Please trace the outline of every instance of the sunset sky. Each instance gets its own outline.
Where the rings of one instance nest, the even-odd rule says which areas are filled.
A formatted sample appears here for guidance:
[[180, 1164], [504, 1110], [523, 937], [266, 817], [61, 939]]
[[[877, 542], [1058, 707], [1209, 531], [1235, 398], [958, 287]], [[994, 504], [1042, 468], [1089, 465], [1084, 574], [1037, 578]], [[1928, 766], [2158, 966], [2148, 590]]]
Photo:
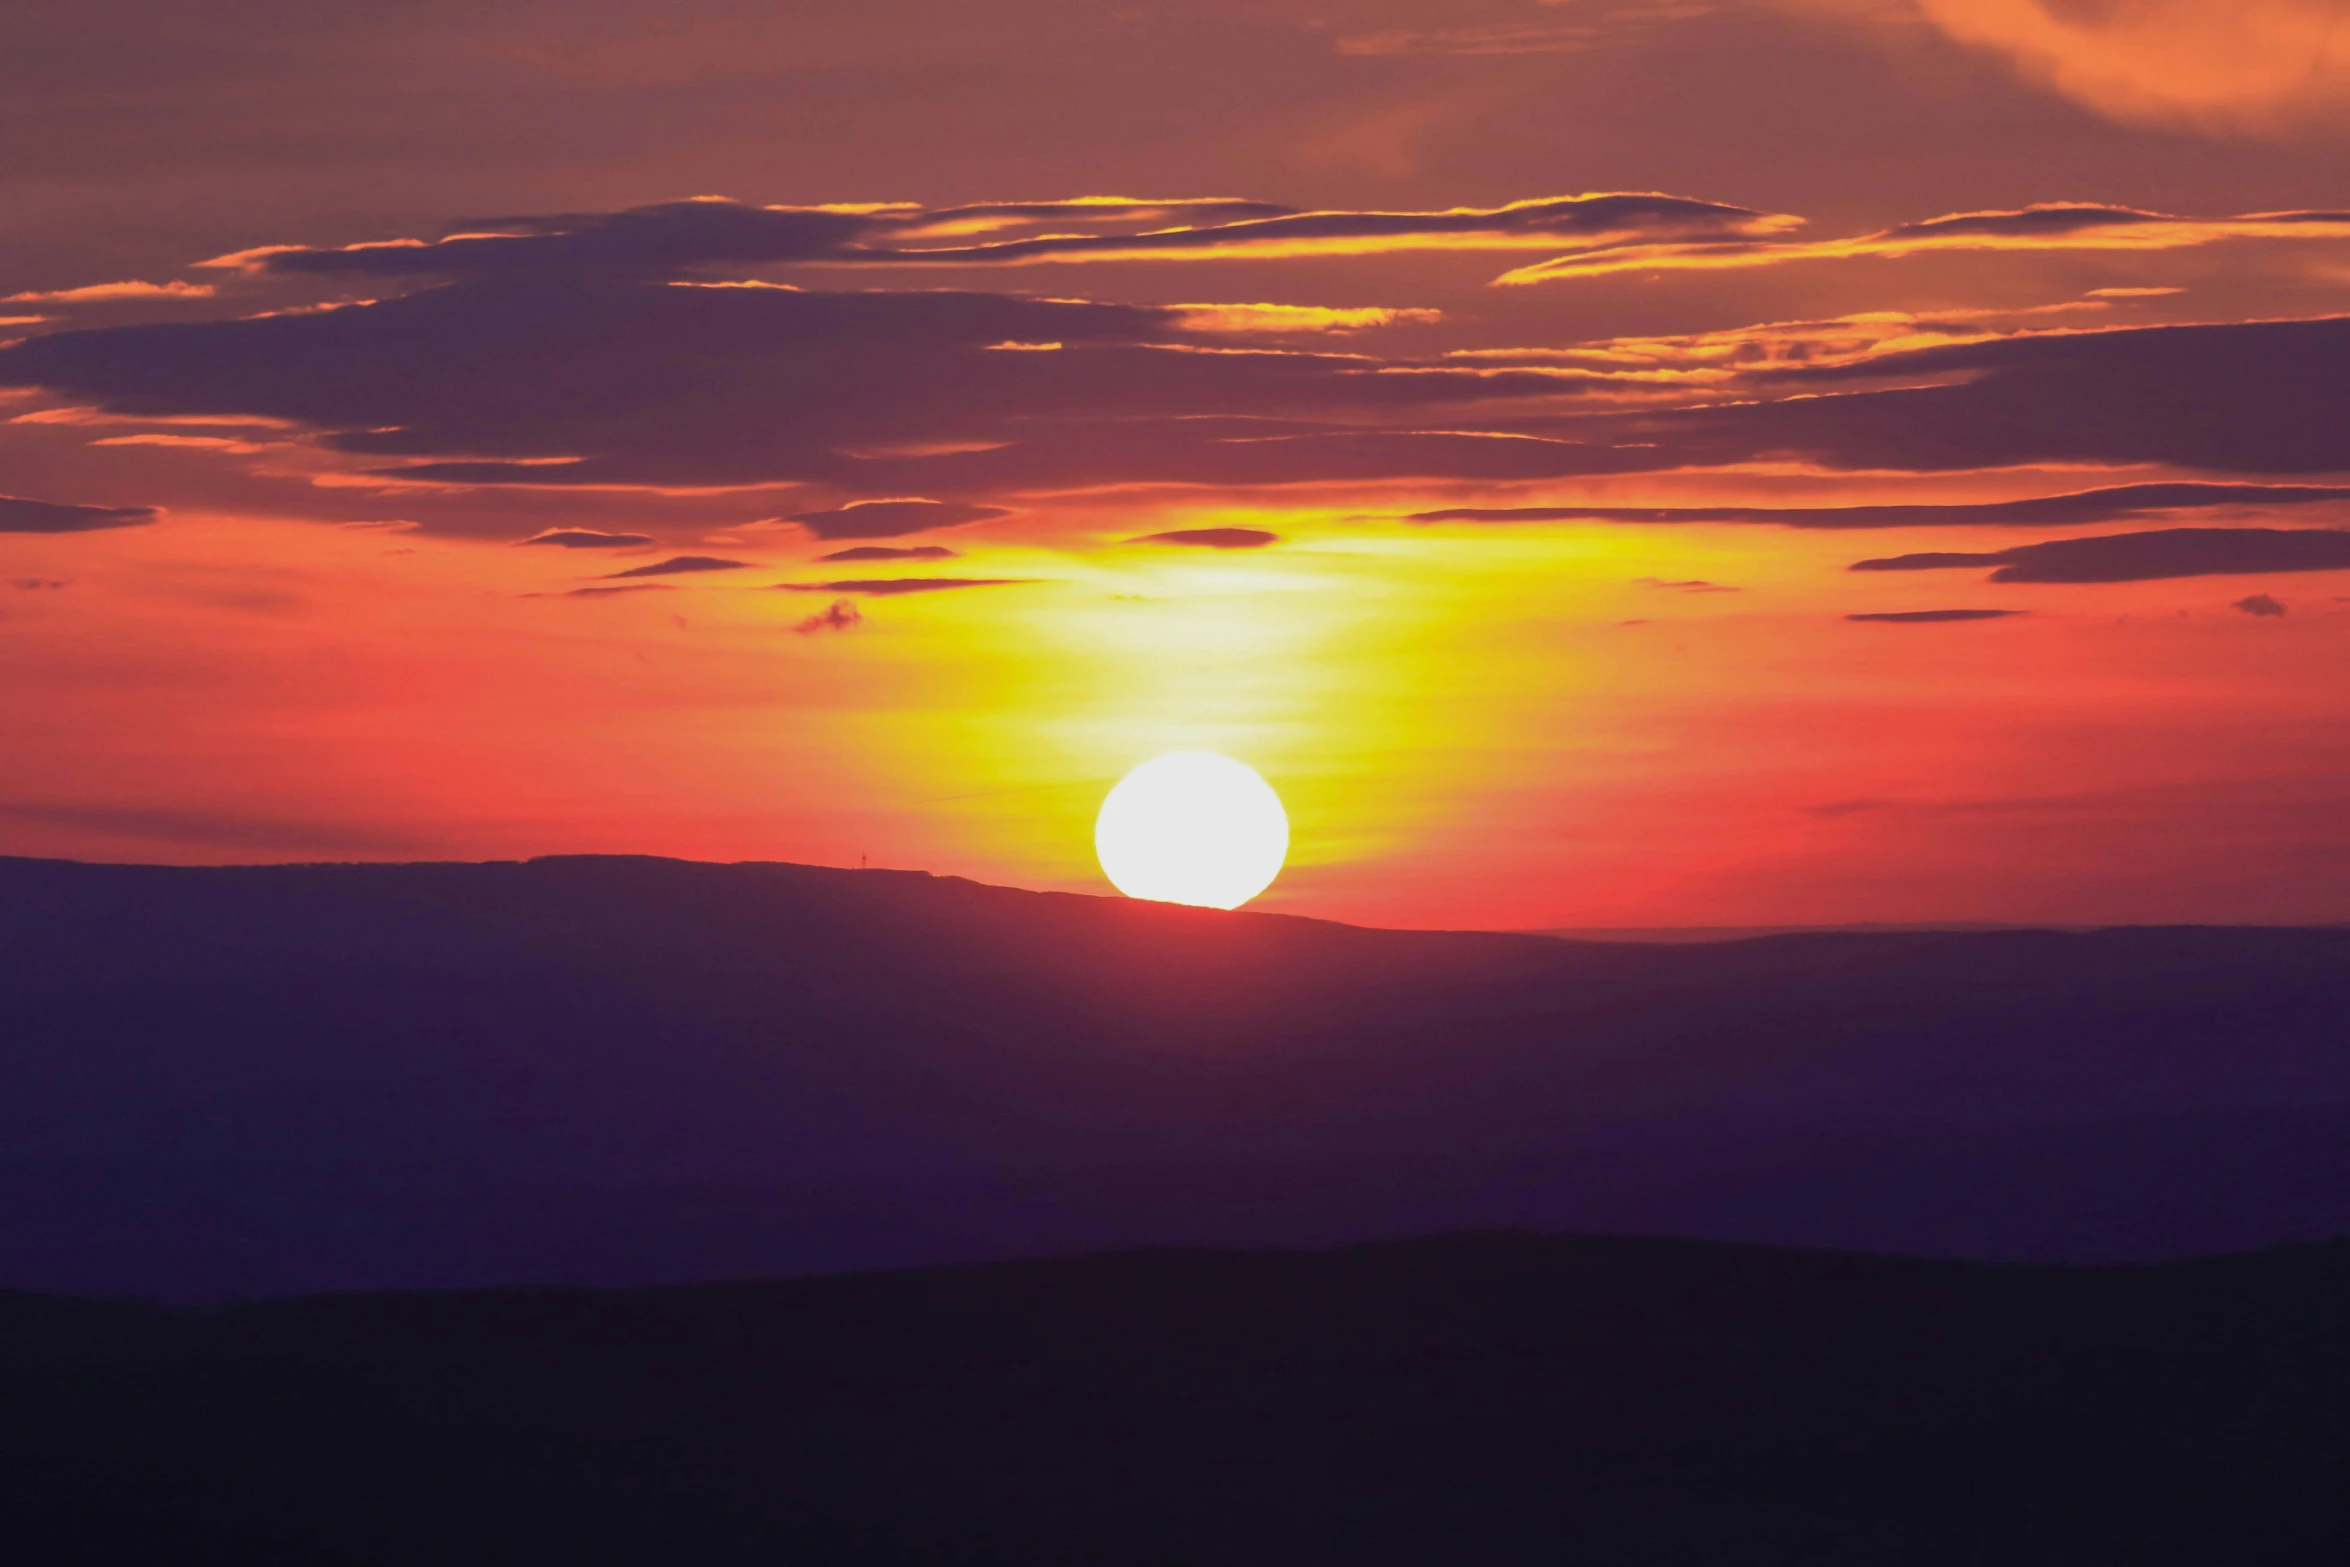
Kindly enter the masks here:
[[406, 0], [380, 5], [21, 0], [0, 20], [0, 854], [184, 863], [631, 853], [916, 868], [1023, 886], [1105, 892], [1089, 829], [1108, 785], [1153, 754], [1198, 747], [1249, 761], [1288, 801], [1291, 867], [1256, 907], [1377, 924], [1506, 928], [1955, 921], [2350, 921], [2350, 0], [585, 0]]

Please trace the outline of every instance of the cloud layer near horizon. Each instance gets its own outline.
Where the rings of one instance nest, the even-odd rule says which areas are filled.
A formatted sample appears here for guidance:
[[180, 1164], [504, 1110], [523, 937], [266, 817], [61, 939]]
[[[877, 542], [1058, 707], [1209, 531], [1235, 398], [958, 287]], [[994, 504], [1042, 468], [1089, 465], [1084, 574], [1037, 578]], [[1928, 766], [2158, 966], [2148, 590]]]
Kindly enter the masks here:
[[1858, 573], [1996, 566], [1988, 580], [2005, 583], [2075, 584], [2132, 582], [2218, 575], [2266, 574], [2350, 569], [2350, 531], [2326, 529], [2295, 530], [2183, 528], [2054, 541], [1989, 552], [1936, 552], [1863, 560], [1849, 567]]
[[160, 514], [156, 507], [110, 507], [54, 502], [0, 495], [0, 533], [41, 534], [75, 533], [141, 526], [154, 522]]
[[[874, 502], [792, 514], [815, 537], [876, 538], [995, 516], [994, 497], [1127, 485], [1249, 486], [1406, 480], [1532, 481], [1798, 460], [1824, 468], [1932, 472], [2038, 464], [2167, 464], [2221, 474], [2296, 476], [2350, 471], [2350, 318], [2026, 332], [1806, 362], [1719, 366], [1690, 377], [1671, 369], [1508, 364], [1342, 353], [1276, 335], [1244, 350], [1195, 322], [1196, 309], [953, 290], [853, 292], [496, 277], [320, 311], [52, 332], [0, 347], [0, 385], [33, 388], [126, 418], [259, 417], [306, 428], [387, 479], [436, 485], [701, 489], [799, 483]], [[2339, 498], [2320, 486], [2046, 502], [2113, 517], [2169, 507]], [[2008, 515], [1892, 516], [1877, 523], [2055, 520], [2028, 508]], [[1809, 516], [1712, 518], [1872, 526], [1826, 507]]]
[[[863, 496], [963, 496], [1122, 483], [1264, 483], [1452, 472], [1508, 477], [1626, 467], [1626, 458], [1565, 439], [1461, 428], [1459, 410], [1516, 399], [1555, 398], [1594, 384], [1542, 372], [1430, 366], [1391, 376], [1378, 361], [1294, 347], [1234, 353], [1172, 309], [957, 291], [850, 293], [612, 283], [540, 285], [500, 282], [459, 285], [324, 312], [56, 333], [0, 348], [0, 384], [34, 386], [129, 416], [258, 414], [316, 428], [341, 453], [424, 460], [377, 471], [412, 482], [708, 488], [803, 481]], [[796, 514], [819, 537], [874, 537], [988, 515], [969, 510], [911, 515], [898, 503]]]
[[[198, 265], [260, 279], [581, 279], [688, 282], [793, 268], [1018, 266], [1044, 263], [1310, 259], [1414, 252], [1551, 251], [1550, 257], [1505, 271], [1494, 282], [1513, 285], [1624, 273], [1749, 268], [1809, 261], [1954, 252], [2161, 252], [2235, 241], [2350, 241], [2350, 209], [2303, 209], [2196, 217], [2112, 204], [2065, 202], [1947, 214], [1844, 237], [1797, 237], [1803, 217], [1661, 192], [1617, 191], [1523, 199], [1497, 206], [1420, 210], [1299, 210], [1278, 203], [1218, 198], [1147, 201], [1110, 197], [936, 208], [883, 204], [819, 207], [766, 206], [713, 196], [625, 209], [469, 220], [437, 239], [399, 238], [331, 247], [272, 245], [231, 253]], [[119, 284], [39, 298], [209, 296], [215, 284]]]
[[1850, 237], [1814, 240], [1771, 237], [1706, 239], [1660, 243], [1627, 242], [1512, 269], [1495, 281], [1508, 285], [1635, 271], [1712, 270], [1863, 257], [1903, 257], [1940, 251], [2113, 252], [2178, 250], [2230, 240], [2339, 241], [2350, 238], [2350, 210], [2303, 210], [2196, 219], [2128, 207], [2054, 203], [2016, 209], [1954, 214]]
[[1930, 526], [2051, 526], [2084, 525], [2177, 512], [2273, 509], [2350, 500], [2350, 487], [2176, 482], [2129, 485], [2013, 501], [1822, 506], [1760, 506], [1455, 508], [1412, 514], [1406, 520], [1420, 523], [1465, 522], [1516, 523], [1588, 521], [1664, 524], [1751, 523], [1805, 529], [1879, 529]]
[[281, 276], [489, 278], [566, 276], [669, 281], [693, 278], [709, 268], [806, 264], [839, 266], [1012, 264], [1059, 261], [1366, 255], [1416, 250], [1587, 250], [1666, 240], [1697, 242], [1776, 233], [1800, 221], [1791, 217], [1653, 192], [1603, 192], [1434, 211], [1303, 211], [1276, 203], [1218, 199], [1147, 201], [1100, 197], [927, 209], [907, 206], [775, 207], [713, 197], [606, 212], [477, 219], [436, 241], [406, 239], [328, 248], [269, 246], [216, 258], [206, 267]]

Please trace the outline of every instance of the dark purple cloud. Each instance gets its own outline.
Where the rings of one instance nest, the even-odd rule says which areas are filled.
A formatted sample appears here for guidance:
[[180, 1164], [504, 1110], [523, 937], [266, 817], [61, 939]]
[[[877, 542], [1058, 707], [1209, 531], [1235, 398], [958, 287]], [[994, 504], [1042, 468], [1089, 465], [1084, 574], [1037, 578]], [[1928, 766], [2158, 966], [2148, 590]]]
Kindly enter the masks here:
[[[765, 207], [716, 198], [656, 204], [617, 212], [572, 213], [466, 220], [452, 236], [428, 242], [401, 240], [340, 247], [274, 247], [222, 259], [268, 275], [495, 278], [578, 276], [648, 280], [684, 279], [708, 268], [802, 263], [955, 265], [1219, 255], [1303, 255], [1409, 249], [1584, 249], [1624, 243], [1723, 239], [1784, 229], [1793, 221], [1750, 209], [1654, 193], [1614, 193], [1522, 201], [1494, 208], [1382, 212], [1300, 210], [1263, 202], [1077, 201], [970, 205], [945, 209]], [[1049, 232], [950, 244], [939, 241], [974, 229], [998, 233], [1040, 227]]]
[[932, 545], [897, 547], [866, 545], [835, 551], [815, 558], [820, 563], [830, 563], [887, 560], [927, 560], [959, 558], [959, 552], [943, 546]]
[[608, 574], [613, 578], [640, 578], [747, 569], [752, 563], [707, 556], [676, 556], [664, 560]]
[[1897, 624], [1937, 624], [1989, 620], [2020, 615], [2028, 612], [2008, 609], [1941, 609], [1936, 610], [1847, 614], [1846, 621]]
[[622, 549], [652, 545], [655, 541], [652, 536], [633, 533], [620, 533], [578, 528], [548, 529], [517, 543], [528, 546], [547, 546], [571, 549]]
[[892, 241], [920, 241], [925, 232], [966, 226], [1168, 224], [1184, 217], [1197, 226], [1274, 216], [1295, 210], [1275, 204], [1241, 201], [1177, 202], [1092, 201], [969, 205], [935, 210], [906, 207], [868, 210], [762, 206], [712, 198], [655, 204], [616, 212], [569, 213], [462, 220], [457, 234], [430, 242], [403, 240], [338, 247], [274, 247], [229, 259], [261, 272], [285, 275], [504, 277], [569, 273], [662, 280], [682, 278], [701, 268], [819, 261], [876, 263], [960, 259], [969, 246], [938, 256], [898, 248]]
[[801, 592], [826, 592], [886, 596], [1000, 585], [1018, 585], [1026, 579], [918, 578], [856, 579], [804, 584], [777, 584], [779, 590]]
[[1594, 521], [1677, 524], [1759, 523], [1806, 529], [1868, 529], [1931, 526], [2068, 526], [2130, 519], [2167, 512], [2212, 509], [2261, 509], [2350, 500], [2350, 487], [2174, 482], [2118, 486], [2060, 495], [1991, 503], [1881, 504], [1822, 507], [1597, 507], [1457, 508], [1410, 515], [1406, 520], [1422, 523], [1458, 521], [1491, 522]]
[[[887, 538], [1006, 514], [986, 501], [1035, 493], [1156, 484], [1245, 487], [1415, 479], [1526, 482], [1793, 459], [1828, 467], [1925, 472], [2052, 463], [2155, 464], [2275, 476], [2350, 472], [2350, 319], [2030, 335], [1879, 355], [1864, 363], [1757, 369], [1704, 389], [1707, 405], [1627, 411], [1622, 392], [1659, 390], [1632, 372], [1465, 365], [1293, 348], [1237, 350], [1182, 309], [961, 291], [831, 292], [532, 278], [468, 282], [332, 311], [59, 332], [0, 347], [0, 385], [39, 387], [122, 415], [261, 415], [301, 424], [339, 451], [386, 459], [388, 477], [449, 484], [710, 489], [800, 483], [834, 504], [791, 516], [820, 539]], [[2059, 526], [2176, 511], [2350, 500], [2350, 490], [2325, 484], [2125, 486], [2015, 502], [1927, 507], [1469, 509], [1422, 513], [1419, 520], [1739, 521], [1831, 528], [1964, 523]]]
[[1171, 530], [1138, 537], [1128, 543], [1157, 543], [1224, 550], [1264, 548], [1279, 541], [1280, 535], [1266, 530], [1237, 527], [1203, 528]]
[[454, 483], [705, 487], [803, 481], [878, 497], [933, 496], [794, 514], [820, 538], [887, 537], [1004, 514], [937, 497], [1142, 482], [1258, 483], [1414, 475], [1538, 477], [1645, 465], [1647, 454], [1543, 438], [1333, 426], [1330, 415], [1377, 422], [1439, 416], [1453, 426], [1462, 402], [1560, 395], [1562, 383], [1546, 374], [1442, 368], [1386, 377], [1356, 354], [1226, 351], [1223, 339], [1190, 331], [1180, 310], [958, 292], [838, 293], [620, 285], [554, 289], [475, 284], [334, 311], [243, 321], [58, 334], [0, 350], [0, 382], [41, 384], [135, 414], [183, 409], [266, 413], [322, 428], [343, 451], [434, 459], [383, 471], [400, 478]]
[[1875, 558], [1854, 563], [1846, 569], [1856, 571], [1896, 571], [1975, 567], [1998, 564], [2011, 558], [2007, 552], [1918, 552], [1895, 557]]
[[402, 833], [341, 824], [291, 821], [169, 806], [99, 805], [74, 802], [16, 801], [0, 803], [0, 817], [62, 827], [131, 841], [228, 849], [350, 854], [411, 853], [427, 846], [421, 839]]
[[798, 523], [819, 539], [894, 537], [1012, 516], [1007, 508], [967, 503], [953, 503], [922, 499], [853, 502], [843, 507], [793, 515], [780, 520]]
[[1884, 240], [1926, 240], [1957, 236], [1999, 238], [2071, 235], [2094, 229], [2135, 227], [2178, 222], [2176, 218], [2144, 210], [2089, 204], [2051, 204], [2023, 209], [1956, 214], [1897, 225], [1869, 237]]
[[2350, 569], [2350, 530], [2210, 529], [2189, 528], [2054, 541], [1985, 553], [1923, 553], [1859, 561], [1848, 568], [1855, 571], [1905, 571], [1994, 566], [1990, 581], [2014, 583], [2107, 583], [2194, 577]]
[[106, 507], [50, 502], [0, 495], [0, 533], [62, 534], [141, 526], [154, 522], [161, 513], [154, 507]]
[[734, 203], [684, 201], [612, 213], [584, 213], [488, 219], [462, 227], [509, 232], [470, 232], [428, 243], [398, 241], [337, 248], [287, 247], [238, 257], [255, 270], [281, 275], [391, 277], [416, 276], [513, 276], [572, 271], [667, 280], [711, 262], [756, 263], [800, 261], [843, 251], [881, 225], [873, 215], [812, 209], [772, 209]]
[[857, 605], [848, 599], [837, 599], [825, 609], [798, 622], [792, 628], [796, 634], [806, 635], [850, 630], [863, 623], [864, 616]]
[[922, 259], [997, 263], [1101, 257], [1142, 258], [1212, 255], [1300, 255], [1355, 254], [1387, 249], [1588, 249], [1645, 241], [1696, 241], [1775, 232], [1794, 226], [1796, 220], [1751, 209], [1655, 193], [1607, 193], [1522, 201], [1495, 208], [1397, 212], [1353, 211], [1300, 212], [1134, 235], [1052, 236], [922, 252]]
[[1849, 242], [1855, 249], [1899, 253], [1905, 248], [1963, 247], [1969, 242], [1984, 242], [1985, 248], [2063, 246], [2066, 241], [2087, 240], [2092, 248], [2104, 236], [2121, 235], [2129, 245], [2155, 248], [2204, 244], [2220, 238], [2289, 238], [2301, 233], [2334, 238], [2350, 223], [2350, 212], [2323, 209], [2269, 212], [2201, 219], [2121, 206], [2061, 203], [2016, 209], [1954, 214], [1898, 225]]
[[2283, 618], [2289, 613], [2288, 608], [2283, 602], [2268, 594], [2253, 594], [2232, 603], [2231, 607], [2253, 617]]
[[2186, 217], [2127, 207], [2079, 204], [2049, 204], [2023, 208], [1952, 214], [1864, 234], [1834, 238], [1792, 237], [1782, 228], [1759, 227], [1751, 233], [1671, 241], [1639, 240], [1574, 252], [1512, 270], [1496, 281], [1508, 285], [1634, 271], [1743, 268], [1856, 257], [1903, 257], [1933, 251], [2157, 251], [2207, 245], [2227, 240], [2339, 240], [2350, 228], [2350, 211], [2292, 210], [2209, 218]]
[[2350, 472], [2350, 317], [2028, 335], [1887, 354], [1860, 363], [1757, 372], [1755, 390], [1822, 393], [1891, 380], [1912, 384], [1840, 395], [1815, 395], [1658, 416], [1656, 437], [1700, 462], [1774, 451], [1800, 453], [1831, 467], [1928, 471], [2078, 461], [2159, 464], [2231, 473], [2306, 474]]
[[624, 585], [580, 587], [558, 594], [530, 594], [525, 597], [559, 597], [589, 599], [598, 599], [647, 592], [661, 592], [676, 591], [672, 585], [664, 583], [634, 583]]

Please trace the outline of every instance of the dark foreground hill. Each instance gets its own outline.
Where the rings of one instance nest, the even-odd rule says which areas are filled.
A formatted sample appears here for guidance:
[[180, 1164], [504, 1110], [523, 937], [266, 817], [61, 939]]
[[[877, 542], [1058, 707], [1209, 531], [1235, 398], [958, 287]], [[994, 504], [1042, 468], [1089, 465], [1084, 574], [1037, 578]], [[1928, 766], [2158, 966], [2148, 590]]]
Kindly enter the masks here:
[[664, 1291], [347, 1296], [185, 1314], [0, 1297], [0, 1527], [13, 1559], [46, 1567], [566, 1567], [855, 1563], [865, 1567], [1957, 1567], [2320, 1567], [2350, 1553], [2350, 1245], [2147, 1268], [1979, 1267], [1697, 1245], [1491, 1235], [1312, 1253], [1169, 1252]]
[[197, 1299], [327, 1289], [563, 1282], [659, 1283], [1160, 1244], [1315, 1245], [1472, 1227], [1637, 1232], [2013, 1260], [2161, 1259], [2323, 1237], [2350, 1228], [2350, 931], [2212, 928], [1804, 935], [1696, 946], [1606, 945], [1527, 936], [1398, 932], [997, 888], [903, 873], [566, 858], [518, 864], [176, 869], [0, 862], [0, 1287]]

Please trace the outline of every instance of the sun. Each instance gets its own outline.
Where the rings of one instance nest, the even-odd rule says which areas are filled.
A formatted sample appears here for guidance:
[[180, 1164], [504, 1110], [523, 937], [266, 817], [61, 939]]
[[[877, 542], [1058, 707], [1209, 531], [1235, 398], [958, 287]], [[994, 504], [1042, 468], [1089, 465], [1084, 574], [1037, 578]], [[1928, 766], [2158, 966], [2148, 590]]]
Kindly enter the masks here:
[[1105, 797], [1094, 829], [1097, 854], [1106, 877], [1128, 897], [1232, 910], [1262, 893], [1279, 875], [1288, 851], [1289, 823], [1278, 794], [1254, 769], [1215, 752], [1185, 751], [1160, 756], [1134, 768]]

